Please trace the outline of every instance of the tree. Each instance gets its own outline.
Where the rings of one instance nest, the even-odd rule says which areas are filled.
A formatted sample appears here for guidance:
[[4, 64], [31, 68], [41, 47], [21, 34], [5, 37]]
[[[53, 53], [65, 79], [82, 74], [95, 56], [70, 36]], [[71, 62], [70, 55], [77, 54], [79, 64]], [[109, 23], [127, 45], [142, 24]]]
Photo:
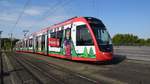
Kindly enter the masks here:
[[150, 39], [149, 37], [146, 41], [146, 43], [149, 47], [150, 45]]
[[[2, 49], [6, 50], [10, 50], [11, 48], [11, 39], [7, 38], [2, 38]], [[14, 39], [12, 42], [12, 49], [14, 47], [16, 43], [19, 39]]]
[[138, 36], [131, 34], [117, 34], [111, 39], [113, 40], [113, 44], [116, 45], [140, 45], [141, 46], [146, 45], [150, 45], [150, 38], [146, 40], [141, 38], [139, 40]]

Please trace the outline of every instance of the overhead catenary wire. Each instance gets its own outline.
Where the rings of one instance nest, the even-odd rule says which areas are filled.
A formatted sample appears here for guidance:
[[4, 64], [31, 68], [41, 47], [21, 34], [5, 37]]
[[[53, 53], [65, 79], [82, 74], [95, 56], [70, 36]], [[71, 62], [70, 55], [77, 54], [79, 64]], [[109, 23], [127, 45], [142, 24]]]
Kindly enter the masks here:
[[[56, 14], [54, 13], [56, 12], [58, 7], [63, 7], [71, 1], [72, 0], [68, 0], [64, 1], [63, 0], [60, 2], [58, 1], [54, 6], [54, 7], [49, 9], [48, 12], [46, 12], [45, 16], [43, 16], [42, 20], [41, 20], [30, 27], [31, 28], [33, 28], [38, 22], [39, 24], [38, 25], [44, 21], [48, 16], [49, 18], [49, 14], [50, 15]], [[62, 2], [62, 3], [61, 4], [61, 2]], [[60, 6], [57, 6], [58, 5]]]
[[[96, 7], [96, 0], [92, 0], [92, 2], [93, 8], [92, 6], [93, 10], [93, 13], [95, 13], [95, 16], [98, 17], [99, 16], [99, 12], [98, 8], [100, 7]], [[96, 13], [95, 11], [96, 9]]]
[[24, 13], [24, 12], [29, 4], [30, 2], [30, 0], [27, 0], [22, 10], [14, 24], [10, 32], [13, 32], [13, 28], [17, 28], [16, 27], [19, 22], [21, 18]]
[[[44, 21], [47, 17], [49, 17], [50, 14], [54, 14], [55, 12], [55, 10], [56, 12], [58, 7], [62, 7], [70, 2], [72, 0], [65, 0], [67, 1], [60, 0], [62, 1], [58, 1], [55, 5], [54, 3], [53, 7], [49, 8], [47, 12], [45, 13], [44, 14], [42, 18], [43, 19], [38, 22], [40, 22]], [[14, 24], [11, 30], [10, 29], [10, 33], [12, 33], [14, 29], [14, 27], [15, 29], [17, 25], [20, 21], [20, 20], [22, 17], [24, 13], [24, 12], [28, 6], [30, 2], [30, 0], [27, 0], [22, 10]], [[38, 24], [36, 23], [34, 24], [30, 27], [28, 28], [31, 28], [35, 26], [36, 25]]]
[[30, 28], [34, 27], [37, 23], [42, 22], [44, 20], [45, 20], [46, 17], [48, 17], [48, 15], [50, 12], [51, 11], [52, 13], [51, 9], [52, 11], [55, 7], [56, 6], [60, 4], [62, 2], [63, 2], [63, 0], [60, 2], [61, 1], [57, 1], [54, 5], [51, 5], [53, 6], [49, 8], [43, 15], [40, 21], [39, 21], [35, 23], [31, 26], [28, 28]]

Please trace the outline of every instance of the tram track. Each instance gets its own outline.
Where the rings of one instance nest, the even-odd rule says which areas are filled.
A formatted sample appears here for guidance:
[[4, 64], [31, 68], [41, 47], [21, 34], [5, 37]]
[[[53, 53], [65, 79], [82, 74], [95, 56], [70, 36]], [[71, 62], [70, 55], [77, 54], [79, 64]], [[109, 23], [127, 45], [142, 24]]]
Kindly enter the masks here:
[[[34, 54], [20, 53], [11, 53], [12, 55], [12, 60], [15, 60], [16, 58], [17, 63], [21, 66], [25, 68], [25, 71], [32, 75], [33, 79], [36, 79], [37, 84], [81, 84], [85, 84], [83, 83], [90, 84], [149, 84], [150, 81], [149, 80], [150, 75], [149, 72], [150, 67], [150, 63], [144, 61], [132, 60], [127, 59], [117, 64], [118, 63], [99, 64], [95, 64], [83, 63], [79, 62], [71, 61], [60, 59], [53, 58], [41, 55]], [[31, 83], [25, 83], [28, 84], [33, 84]], [[122, 59], [124, 58], [119, 58]], [[23, 75], [22, 73], [21, 76]]]
[[[56, 61], [57, 63], [56, 59], [54, 64], [53, 60], [52, 62], [48, 61], [47, 62], [48, 58], [47, 60], [43, 59], [45, 57], [40, 57], [35, 54], [27, 54], [23, 53], [25, 54], [19, 54], [26, 58], [26, 60], [31, 60], [32, 58], [32, 62], [35, 61], [36, 62], [37, 60], [45, 62], [46, 64], [52, 68], [52, 67], [57, 69], [61, 71], [65, 71], [65, 73], [69, 73], [70, 72], [75, 74], [71, 74], [77, 76], [74, 78], [82, 78], [82, 79], [90, 81], [97, 84], [103, 83], [101, 84], [110, 84], [110, 83], [114, 84], [118, 83], [119, 84], [125, 84], [121, 82], [122, 81], [111, 79], [113, 78], [109, 78], [102, 76], [102, 75], [97, 78], [99, 79], [95, 78], [92, 78], [96, 75], [94, 74], [88, 73], [86, 72], [93, 71], [95, 70], [88, 69], [89, 66], [85, 66], [90, 64], [84, 64], [84, 68], [82, 64], [82, 63], [77, 62], [73, 63], [74, 64], [78, 63], [80, 65], [76, 66], [72, 65], [74, 66], [74, 71], [72, 66], [72, 69], [70, 69], [72, 64], [69, 64], [72, 62], [70, 61], [69, 63], [67, 59], [66, 62], [67, 60], [67, 65], [63, 63], [65, 62], [65, 60], [63, 60], [57, 59], [59, 60], [57, 64]], [[80, 84], [84, 84], [85, 82], [84, 80], [82, 83], [80, 79], [75, 82], [80, 81], [78, 82]], [[106, 67], [101, 67], [101, 70], [99, 71], [106, 69], [108, 69], [108, 66]], [[100, 67], [96, 65], [92, 65], [93, 68], [98, 67], [96, 68], [100, 68]], [[63, 64], [64, 64], [64, 65], [69, 67], [70, 66], [70, 68], [69, 68], [62, 66]], [[77, 84], [77, 83], [71, 82], [68, 84], [72, 83], [70, 84]], [[109, 66], [110, 68], [111, 66], [111, 65]], [[47, 66], [42, 66], [44, 67], [45, 67]], [[62, 61], [61, 63], [60, 61]], [[59, 62], [60, 62], [60, 65], [59, 63]], [[44, 64], [43, 62], [42, 64]], [[43, 65], [39, 65], [41, 66]], [[87, 69], [85, 68], [87, 67]], [[33, 59], [34, 57], [34, 60]]]
[[[73, 72], [69, 71], [65, 69], [52, 64], [50, 64], [46, 62], [42, 61], [43, 62], [37, 62], [37, 59], [29, 58], [31, 57], [19, 56], [14, 57], [25, 67], [32, 73], [38, 77], [38, 75], [36, 74], [40, 73], [44, 73], [41, 75], [46, 75], [43, 77], [39, 77], [42, 78], [46, 77], [44, 78], [48, 80], [40, 79], [40, 80], [44, 82], [42, 82], [43, 84], [48, 84], [48, 83], [53, 84], [75, 84], [79, 83], [80, 84], [84, 83], [89, 84], [96, 84], [97, 82], [81, 75], [79, 74], [77, 74]], [[46, 81], [49, 80], [47, 83], [46, 83], [45, 82]], [[51, 79], [52, 79], [51, 82], [50, 79]], [[52, 83], [53, 82], [55, 83]]]
[[39, 84], [50, 84], [48, 83], [55, 84], [63, 84], [60, 82], [57, 81], [59, 80], [52, 78], [52, 76], [48, 75], [49, 74], [45, 72], [41, 69], [28, 61], [26, 59], [18, 57], [20, 58], [17, 58], [16, 56], [16, 59], [25, 69], [37, 79], [38, 82], [39, 80]]
[[85, 76], [89, 77], [95, 80], [99, 80], [102, 84], [135, 84], [149, 84], [150, 80], [149, 82], [150, 72], [149, 74], [150, 67], [150, 63], [146, 61], [142, 61], [136, 60], [125, 59], [124, 56], [117, 56], [116, 59], [109, 63], [99, 64], [86, 63], [71, 61], [60, 59], [53, 58], [45, 56], [33, 54], [27, 54], [25, 53], [21, 55], [28, 57], [26, 58], [35, 58], [55, 64], [68, 69], [75, 72], [79, 72], [79, 73], [84, 75]]
[[[90, 79], [81, 75], [75, 73], [71, 71], [69, 71], [59, 66], [53, 65], [55, 64], [50, 64], [44, 61], [40, 62], [36, 62], [39, 60], [28, 57], [23, 57], [20, 59], [26, 59], [23, 61], [28, 61], [28, 65], [32, 65], [33, 66], [37, 69], [41, 69], [39, 70], [42, 71], [46, 74], [51, 78], [52, 78], [58, 82], [57, 84], [59, 83], [63, 84], [61, 83], [67, 84], [71, 84], [69, 83], [73, 84], [82, 83], [80, 84], [84, 83], [89, 84], [93, 84], [97, 83], [97, 82]], [[27, 65], [27, 62], [26, 63]]]
[[14, 76], [13, 79], [10, 80], [15, 81], [11, 84], [41, 84], [41, 82], [33, 75], [31, 74], [33, 73], [31, 73], [17, 60], [16, 59], [14, 56], [14, 54], [8, 54], [7, 52], [7, 57], [10, 62], [10, 66], [13, 68], [8, 72]]

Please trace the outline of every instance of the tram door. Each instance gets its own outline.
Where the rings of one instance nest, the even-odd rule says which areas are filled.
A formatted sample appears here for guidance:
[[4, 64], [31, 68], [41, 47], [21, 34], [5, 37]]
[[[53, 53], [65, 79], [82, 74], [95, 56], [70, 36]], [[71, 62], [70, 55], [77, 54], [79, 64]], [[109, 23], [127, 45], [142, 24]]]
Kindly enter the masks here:
[[43, 36], [40, 38], [42, 38], [41, 43], [41, 51], [45, 53], [45, 35], [41, 35]]
[[48, 34], [46, 34], [45, 37], [45, 55], [48, 55]]
[[37, 37], [33, 36], [33, 52], [35, 52], [36, 48], [36, 38]]
[[45, 35], [42, 35], [42, 42], [41, 49], [44, 54], [47, 55], [48, 46], [47, 43], [48, 42], [47, 39], [47, 34], [43, 34]]
[[36, 52], [38, 52], [38, 43], [39, 45], [38, 41], [38, 37], [36, 37]]

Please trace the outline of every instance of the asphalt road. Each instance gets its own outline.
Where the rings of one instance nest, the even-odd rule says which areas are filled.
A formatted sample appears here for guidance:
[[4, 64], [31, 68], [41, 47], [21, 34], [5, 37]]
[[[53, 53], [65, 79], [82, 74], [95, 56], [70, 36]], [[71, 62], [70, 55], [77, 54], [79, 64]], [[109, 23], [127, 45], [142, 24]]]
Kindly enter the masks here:
[[1, 84], [85, 84], [83, 83], [90, 84], [96, 84], [97, 82], [91, 79], [89, 79], [83, 76], [65, 68], [52, 64], [49, 63], [43, 60], [42, 60], [35, 58], [32, 56], [33, 54], [30, 56], [29, 56], [26, 54], [8, 53], [3, 53], [1, 57], [2, 57], [3, 61], [2, 65], [4, 65], [2, 69], [0, 70], [4, 71], [1, 73], [1, 80], [2, 80]]
[[125, 56], [129, 59], [140, 60], [146, 61], [150, 61], [150, 47], [142, 46], [117, 46], [119, 47], [115, 46], [114, 49], [114, 53], [117, 55], [121, 55]]
[[[80, 84], [88, 83], [105, 84], [149, 84], [150, 82], [149, 77], [150, 79], [150, 64], [148, 61], [130, 60], [123, 56], [115, 56], [113, 60], [109, 62], [100, 63], [94, 64], [86, 62], [79, 62], [66, 60], [55, 58], [45, 56], [41, 55], [34, 54], [30, 54], [22, 53], [24, 54], [16, 53], [14, 54], [17, 56], [19, 56], [20, 60], [25, 58], [26, 60], [30, 60], [30, 62], [43, 69], [41, 70], [44, 72], [46, 72], [51, 74], [54, 73], [56, 74], [57, 72], [57, 70], [52, 71], [51, 68], [48, 68], [47, 65], [53, 65], [54, 66], [61, 68], [61, 70], [65, 70], [68, 73], [74, 73], [79, 75], [77, 77], [73, 75], [73, 80], [68, 83], [69, 84], [77, 83], [78, 82]], [[57, 73], [56, 79], [63, 81], [62, 82], [66, 81], [70, 78], [65, 75], [63, 75], [63, 77], [67, 78], [63, 80], [60, 78], [58, 77], [62, 77], [62, 73], [58, 74]], [[27, 65], [29, 64], [27, 63], [26, 63]], [[45, 63], [47, 64], [46, 66]], [[65, 72], [64, 74], [66, 74]], [[80, 81], [77, 81], [78, 80]]]
[[62, 59], [51, 57], [41, 55], [25, 53], [3, 53], [0, 57], [0, 68], [1, 70], [0, 75], [1, 81], [0, 79], [1, 84], [86, 84], [137, 84], [149, 84], [150, 82], [149, 77], [150, 79], [150, 64], [149, 59], [150, 59], [149, 55], [150, 47], [128, 47], [122, 46], [120, 47], [115, 47], [115, 53], [114, 57], [112, 61], [96, 63], [95, 64], [88, 62], [79, 62]]

